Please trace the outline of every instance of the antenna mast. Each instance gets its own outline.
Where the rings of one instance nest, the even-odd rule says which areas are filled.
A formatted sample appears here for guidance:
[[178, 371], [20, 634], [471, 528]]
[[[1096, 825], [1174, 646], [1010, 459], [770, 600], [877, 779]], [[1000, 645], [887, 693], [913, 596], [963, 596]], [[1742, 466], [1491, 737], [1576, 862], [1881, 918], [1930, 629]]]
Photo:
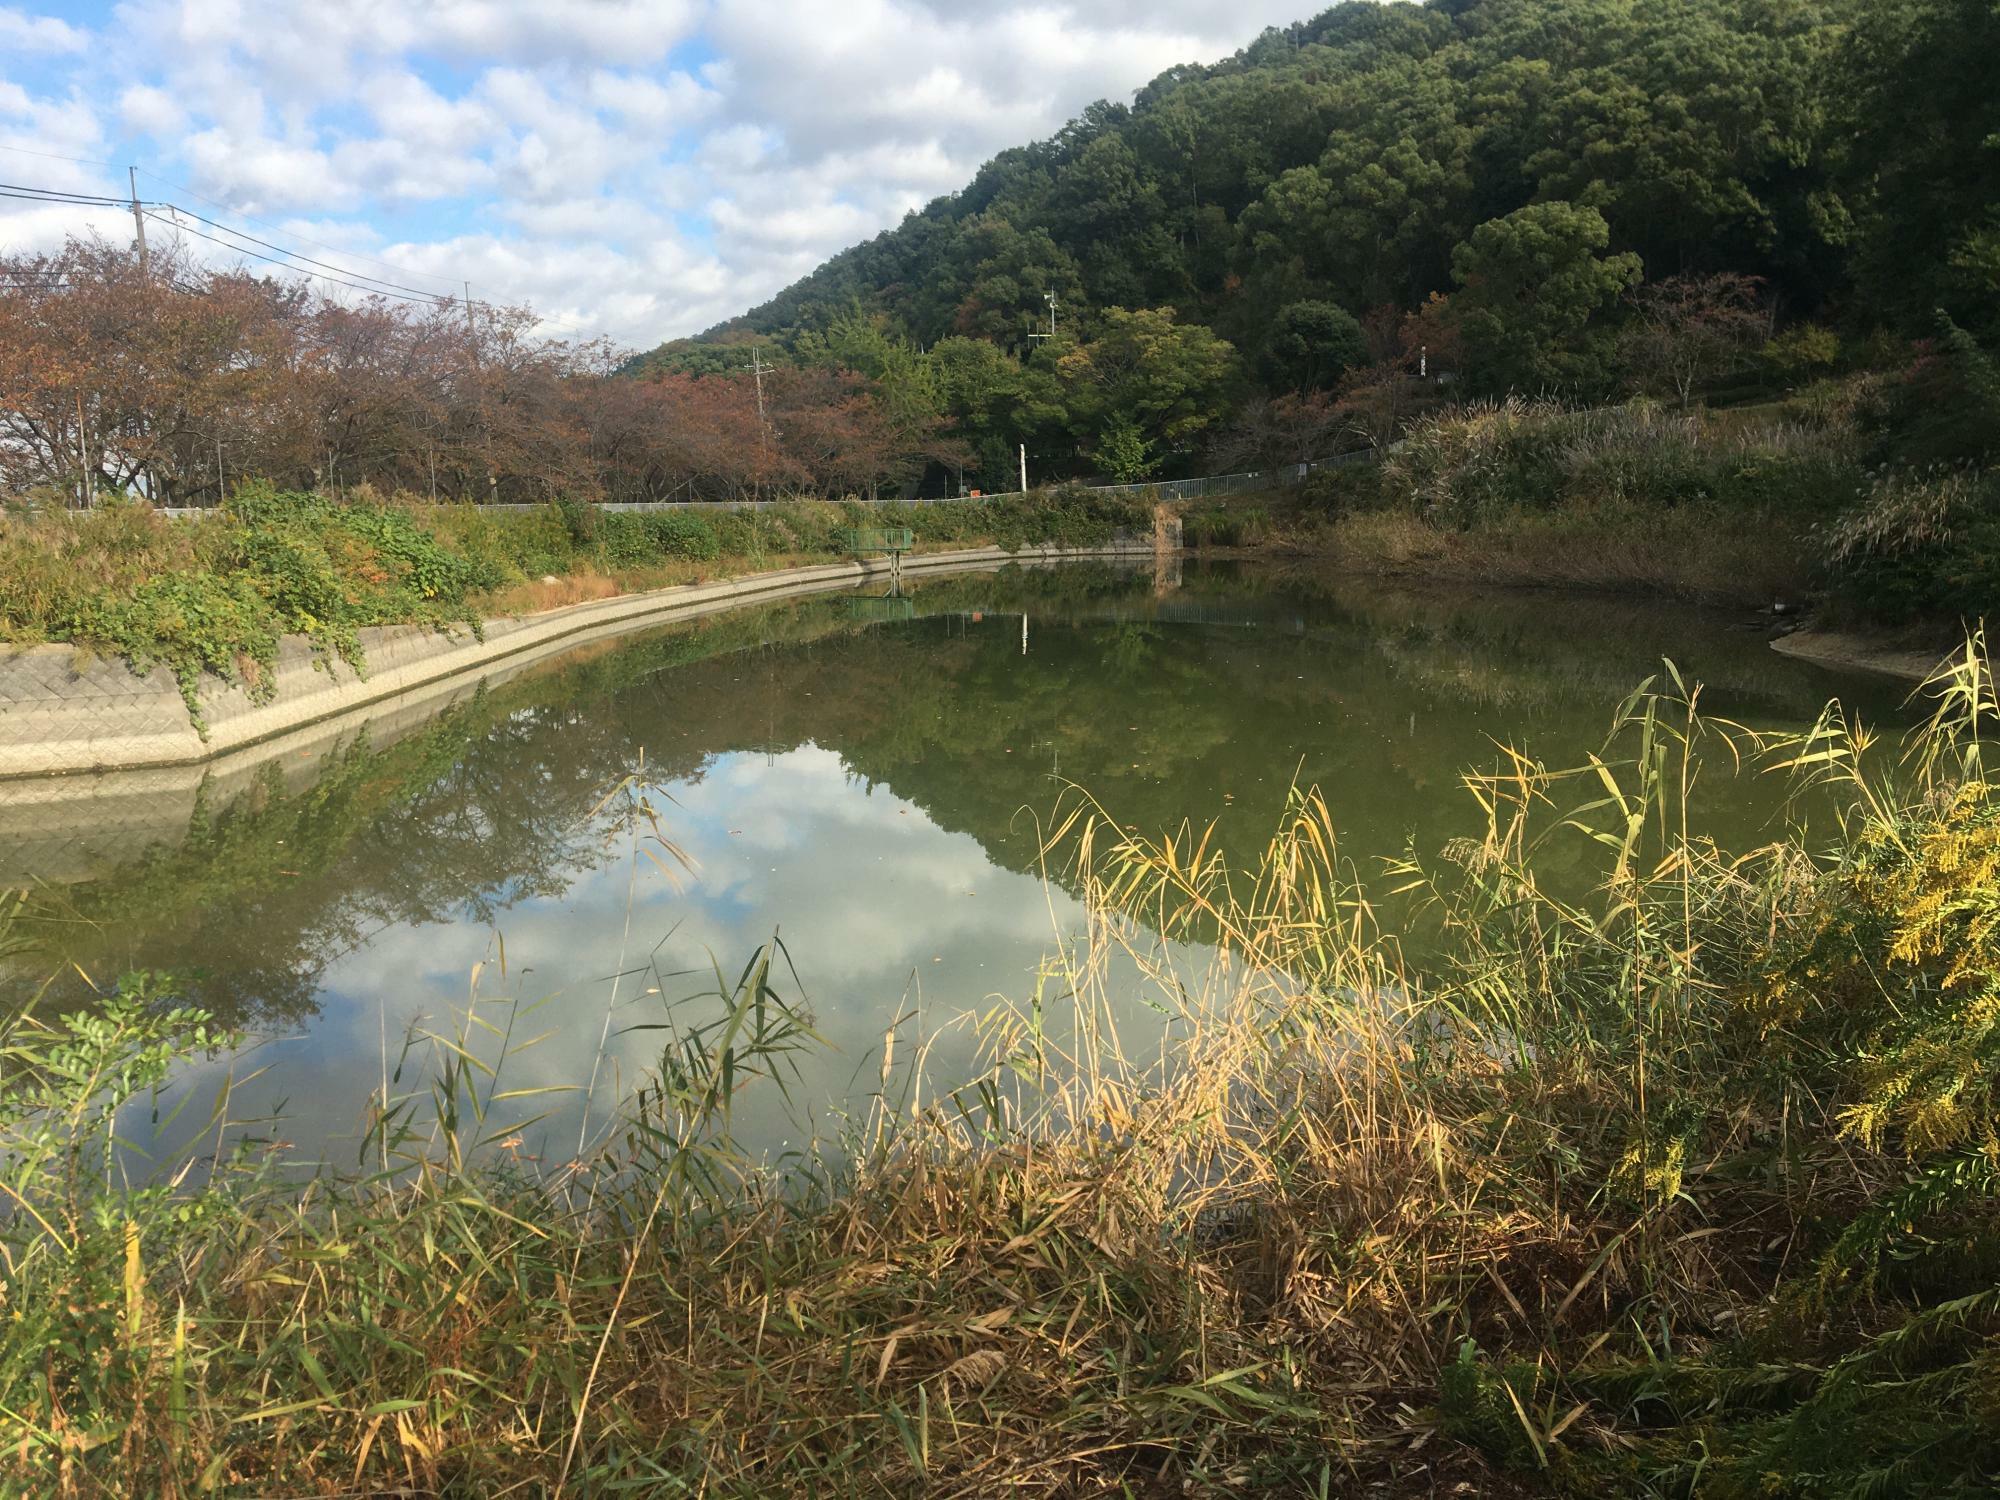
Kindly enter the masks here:
[[1055, 339], [1058, 333], [1057, 322], [1058, 299], [1052, 287], [1045, 291], [1045, 300], [1049, 309], [1049, 327], [1046, 333], [1032, 332], [1028, 335], [1030, 339]]

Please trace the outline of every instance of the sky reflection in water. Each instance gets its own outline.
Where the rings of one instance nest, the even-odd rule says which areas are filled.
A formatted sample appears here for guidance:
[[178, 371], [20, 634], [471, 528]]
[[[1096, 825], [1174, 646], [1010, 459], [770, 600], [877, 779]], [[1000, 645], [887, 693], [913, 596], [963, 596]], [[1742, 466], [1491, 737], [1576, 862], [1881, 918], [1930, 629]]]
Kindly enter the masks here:
[[[1032, 993], [1044, 955], [1085, 920], [1073, 893], [1036, 873], [1037, 826], [1068, 779], [1083, 784], [1123, 821], [1149, 829], [1218, 817], [1225, 846], [1247, 860], [1273, 827], [1292, 778], [1323, 787], [1358, 866], [1471, 829], [1457, 775], [1508, 739], [1561, 764], [1598, 745], [1616, 701], [1668, 655], [1707, 684], [1706, 707], [1763, 728], [1800, 727], [1835, 693], [1875, 720], [1895, 712], [1897, 692], [1779, 658], [1737, 620], [1588, 599], [1439, 597], [1197, 571], [1172, 588], [1099, 568], [932, 580], [910, 604], [825, 597], [724, 617], [585, 652], [491, 690], [394, 741], [349, 745], [302, 784], [240, 777], [158, 817], [166, 831], [142, 857], [102, 796], [37, 818], [38, 850], [65, 831], [76, 867], [42, 890], [43, 971], [68, 958], [97, 978], [142, 966], [186, 974], [196, 1000], [269, 1039], [235, 1067], [267, 1069], [233, 1101], [238, 1116], [283, 1108], [283, 1138], [350, 1161], [364, 1104], [418, 1018], [448, 1028], [480, 970], [481, 1013], [502, 1025], [501, 997], [544, 1002], [518, 1026], [541, 1040], [508, 1059], [502, 1088], [568, 1090], [514, 1100], [496, 1120], [550, 1110], [520, 1148], [559, 1160], [573, 1151], [615, 981], [618, 998], [591, 1108], [598, 1121], [658, 1060], [664, 1004], [734, 976], [777, 930], [798, 970], [778, 987], [803, 999], [827, 1048], [804, 1059], [801, 1095], [820, 1122], [878, 1087], [883, 1032], [900, 1018], [898, 1088], [921, 1020], [935, 1040], [927, 1088], [968, 1076], [978, 1051], [967, 1017]], [[1769, 780], [1726, 780], [1717, 770], [1711, 810], [1717, 834], [1741, 845], [1767, 831], [1781, 799]], [[637, 772], [690, 871], [634, 851], [622, 797], [597, 809], [607, 790]], [[802, 1127], [767, 1100], [749, 1105], [748, 1138], [766, 1148], [797, 1140]], [[0, 882], [27, 877], [29, 855], [0, 837]], [[1156, 1041], [1159, 1020], [1135, 1004], [1128, 1019], [1138, 1050]], [[85, 1004], [81, 981], [64, 979], [57, 997]], [[188, 1081], [206, 1088], [228, 1064], [217, 1061]]]

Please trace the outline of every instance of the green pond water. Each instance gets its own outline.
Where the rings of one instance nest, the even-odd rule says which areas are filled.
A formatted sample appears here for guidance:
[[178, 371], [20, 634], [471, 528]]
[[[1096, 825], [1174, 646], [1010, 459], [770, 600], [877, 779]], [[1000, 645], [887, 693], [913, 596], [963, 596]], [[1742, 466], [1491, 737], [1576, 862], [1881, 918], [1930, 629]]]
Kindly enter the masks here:
[[[201, 788], [157, 793], [127, 778], [48, 791], [0, 785], [0, 885], [30, 885], [35, 952], [7, 971], [16, 992], [54, 977], [46, 1005], [77, 1004], [130, 969], [171, 972], [186, 995], [254, 1038], [247, 1053], [196, 1066], [185, 1085], [211, 1091], [233, 1069], [232, 1114], [330, 1160], [351, 1159], [367, 1101], [414, 1026], [448, 1030], [476, 987], [483, 1015], [503, 1026], [507, 1002], [539, 1003], [515, 1033], [541, 1039], [509, 1060], [503, 1087], [536, 1091], [500, 1105], [493, 1124], [544, 1113], [519, 1148], [559, 1159], [657, 1064], [665, 1022], [779, 931], [794, 967], [778, 983], [808, 1011], [823, 1045], [802, 1059], [795, 1105], [754, 1104], [751, 1135], [767, 1147], [827, 1133], [881, 1085], [884, 1031], [899, 1027], [898, 1087], [922, 1028], [932, 1089], [971, 1071], [979, 1049], [966, 1018], [1033, 991], [1044, 955], [1086, 923], [1072, 889], [1038, 871], [1038, 826], [1068, 782], [1087, 787], [1118, 820], [1147, 830], [1217, 819], [1222, 846], [1248, 861], [1272, 831], [1293, 780], [1322, 787], [1358, 866], [1477, 830], [1461, 771], [1496, 764], [1499, 739], [1565, 765], [1601, 743], [1614, 706], [1667, 657], [1704, 685], [1708, 710], [1762, 729], [1805, 726], [1832, 696], [1877, 723], [1897, 716], [1901, 689], [1781, 658], [1740, 617], [1553, 595], [1440, 595], [1193, 566], [1171, 577], [1085, 566], [933, 578], [902, 599], [822, 594], [599, 644], [479, 690], [436, 718], [354, 733], [331, 751], [229, 772]], [[1775, 830], [1783, 791], [1770, 777], [1730, 777], [1717, 765], [1706, 797], [1711, 830], [1743, 846]], [[631, 810], [641, 787], [672, 853]]]

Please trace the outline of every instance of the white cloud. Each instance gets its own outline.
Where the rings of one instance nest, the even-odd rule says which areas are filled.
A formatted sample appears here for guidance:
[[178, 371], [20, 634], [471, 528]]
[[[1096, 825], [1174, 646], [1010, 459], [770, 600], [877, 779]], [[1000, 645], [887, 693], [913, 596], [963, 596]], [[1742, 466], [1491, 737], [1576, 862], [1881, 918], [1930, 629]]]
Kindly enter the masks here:
[[[553, 331], [611, 335], [636, 347], [701, 328], [764, 300], [822, 259], [959, 185], [995, 150], [1049, 134], [1093, 98], [1122, 98], [1174, 62], [1212, 59], [1315, 7], [1288, 0], [1249, 0], [1228, 8], [1196, 0], [1006, 0], [978, 8], [942, 0], [465, 0], [125, 0], [100, 36], [32, 5], [0, 7], [0, 148], [136, 162], [220, 205], [213, 216], [297, 217], [321, 244], [342, 244], [449, 287], [468, 277], [481, 297], [537, 306]], [[63, 229], [114, 222], [118, 216], [9, 203], [0, 212], [0, 244], [48, 245]], [[13, 181], [118, 193], [123, 172], [1, 153]]]
[[264, 213], [274, 209], [342, 209], [358, 206], [365, 198], [359, 183], [339, 175], [326, 151], [265, 136], [246, 140], [225, 130], [213, 129], [188, 137], [183, 155], [206, 192], [241, 205], [246, 212]]
[[637, 130], [659, 132], [686, 125], [711, 113], [720, 102], [715, 93], [688, 73], [675, 71], [662, 80], [632, 73], [600, 69], [591, 74], [587, 86], [589, 99], [600, 108], [617, 114]]
[[483, 101], [476, 98], [448, 99], [411, 71], [380, 73], [366, 82], [359, 92], [360, 101], [367, 107], [382, 135], [400, 145], [432, 151], [461, 152], [474, 149], [500, 126], [500, 117]]
[[689, 0], [444, 0], [428, 5], [411, 5], [392, 0], [381, 8], [395, 11], [399, 22], [411, 30], [408, 49], [437, 53], [507, 57], [537, 64], [590, 61], [634, 65], [654, 63], [692, 33], [703, 8]]
[[28, 53], [81, 53], [89, 44], [89, 33], [56, 17], [31, 15], [15, 7], [0, 7], [0, 57], [9, 52]]
[[185, 118], [185, 112], [179, 101], [167, 90], [144, 84], [134, 84], [123, 91], [119, 99], [119, 112], [122, 122], [137, 135], [163, 135], [180, 130]]

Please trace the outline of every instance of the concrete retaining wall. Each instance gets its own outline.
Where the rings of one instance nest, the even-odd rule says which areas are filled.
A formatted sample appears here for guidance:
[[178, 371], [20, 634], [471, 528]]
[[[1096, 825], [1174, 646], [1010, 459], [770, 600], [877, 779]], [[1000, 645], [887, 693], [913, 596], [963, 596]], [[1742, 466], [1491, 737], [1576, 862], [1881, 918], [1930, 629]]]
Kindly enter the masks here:
[[[303, 638], [288, 638], [281, 644], [273, 698], [259, 704], [238, 686], [208, 678], [199, 694], [209, 737], [197, 734], [172, 674], [159, 667], [140, 677], [121, 660], [94, 658], [69, 646], [0, 647], [0, 779], [194, 765], [303, 731], [326, 721], [387, 713], [424, 716], [473, 686], [501, 663], [513, 668], [597, 639], [763, 600], [851, 588], [891, 573], [887, 560], [815, 565], [596, 601], [525, 617], [486, 622], [483, 640], [406, 625], [361, 630], [367, 677], [319, 656]], [[984, 548], [906, 557], [902, 569], [909, 574], [1097, 557], [1146, 557], [1154, 550], [1150, 539], [1090, 550]], [[23, 810], [36, 799], [16, 788], [0, 789], [0, 821], [9, 806]]]

